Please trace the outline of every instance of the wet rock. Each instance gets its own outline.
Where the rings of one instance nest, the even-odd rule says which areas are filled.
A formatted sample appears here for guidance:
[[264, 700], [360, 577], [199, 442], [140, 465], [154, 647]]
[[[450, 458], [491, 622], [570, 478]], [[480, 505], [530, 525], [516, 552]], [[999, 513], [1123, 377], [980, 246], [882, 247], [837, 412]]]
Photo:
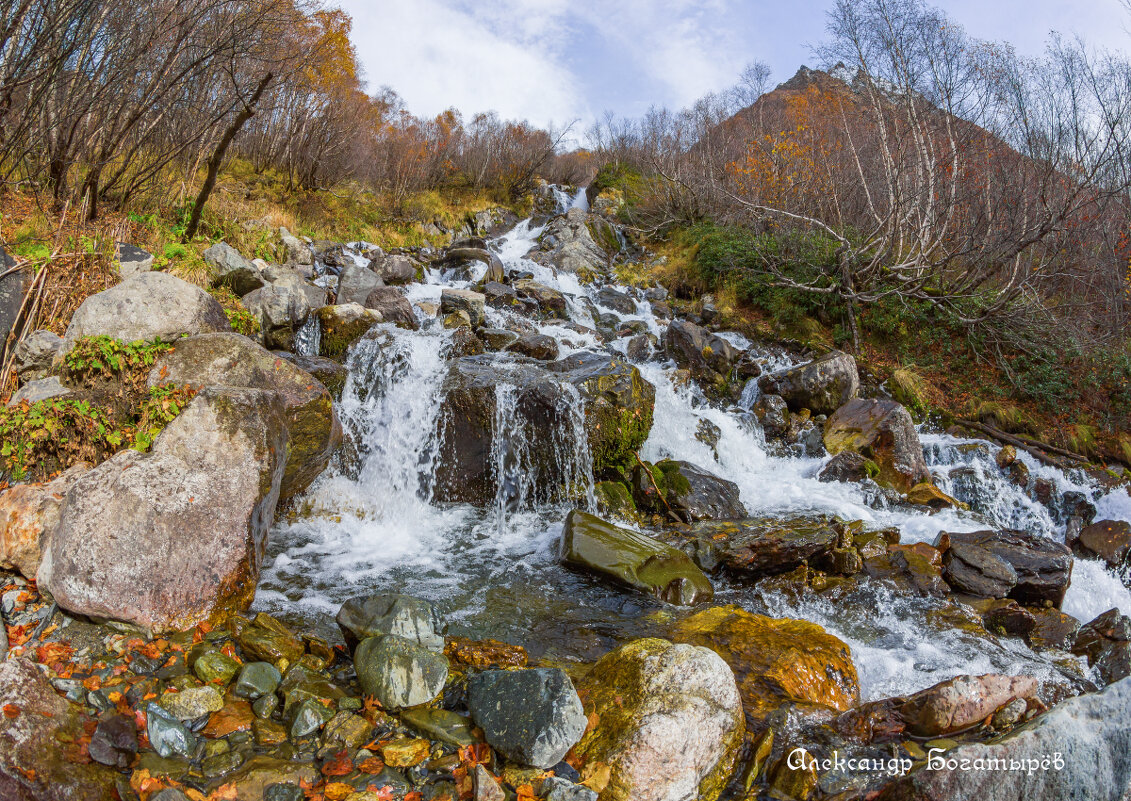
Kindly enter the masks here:
[[[954, 799], [958, 801], [1052, 801], [1069, 798], [1122, 800], [1131, 784], [1131, 729], [1125, 722], [1131, 711], [1131, 679], [1125, 679], [1096, 694], [1090, 694], [1064, 700], [1049, 711], [991, 744], [966, 744], [948, 751], [943, 758], [970, 765], [1033, 764], [1033, 769], [919, 770], [894, 780], [879, 796], [880, 801], [917, 801], [921, 799]], [[1055, 767], [1051, 763], [1055, 755], [1061, 755]], [[1047, 768], [1043, 762], [1046, 757], [1051, 761]]]
[[822, 517], [806, 518], [787, 519], [757, 518], [738, 520], [698, 522], [671, 534], [692, 551], [701, 567], [710, 571], [719, 565], [735, 573], [757, 577], [787, 572], [835, 547], [841, 537], [832, 519]]
[[876, 466], [862, 455], [853, 451], [844, 451], [832, 457], [821, 470], [818, 475], [818, 480], [822, 482], [861, 482], [871, 477], [877, 470]]
[[246, 626], [239, 632], [237, 639], [245, 654], [253, 659], [273, 663], [286, 660], [289, 665], [297, 662], [304, 652], [304, 647], [300, 638], [293, 632], [267, 615], [260, 613], [252, 624]]
[[60, 742], [64, 739], [75, 742], [84, 736], [80, 707], [69, 702], [57, 694], [37, 665], [28, 659], [14, 657], [0, 663], [0, 706], [5, 712], [0, 730], [0, 798], [36, 801], [108, 801], [117, 797], [114, 788], [115, 772], [99, 764], [84, 764], [68, 759]]
[[192, 665], [193, 673], [204, 682], [226, 684], [240, 669], [239, 662], [218, 651], [211, 651], [198, 657]]
[[1036, 627], [1036, 620], [1031, 612], [1010, 599], [995, 602], [982, 613], [983, 622], [987, 631], [1012, 636], [1025, 637]]
[[254, 700], [266, 695], [274, 693], [278, 686], [281, 679], [281, 674], [275, 666], [266, 662], [252, 662], [243, 666], [239, 673], [233, 692], [238, 697]]
[[927, 469], [918, 435], [911, 418], [906, 409], [893, 401], [862, 399], [855, 399], [838, 408], [825, 423], [823, 442], [828, 451], [835, 455], [845, 451], [853, 451], [861, 454], [875, 464], [878, 470], [873, 477], [878, 484], [906, 492], [915, 485], [932, 479]]
[[447, 314], [460, 311], [466, 313], [472, 327], [477, 328], [482, 325], [484, 318], [486, 297], [481, 293], [467, 290], [444, 288], [441, 294], [441, 314]]
[[354, 304], [365, 305], [370, 293], [386, 284], [377, 273], [365, 266], [357, 264], [351, 261], [344, 266], [339, 277], [336, 301], [337, 305], [345, 305]]
[[967, 509], [967, 505], [946, 494], [931, 482], [922, 482], [912, 487], [906, 494], [906, 500], [911, 504], [928, 507], [933, 510], [938, 510], [946, 508], [958, 508]]
[[438, 422], [438, 453], [433, 497], [440, 502], [467, 502], [482, 505], [496, 502], [497, 483], [492, 467], [500, 384], [512, 386], [516, 425], [507, 438], [518, 447], [530, 485], [551, 497], [570, 480], [567, 468], [577, 460], [575, 404], [577, 397], [568, 385], [576, 389], [584, 408], [584, 430], [595, 475], [600, 477], [605, 471], [632, 463], [651, 426], [655, 391], [636, 368], [607, 354], [580, 353], [548, 364], [515, 355], [502, 364], [495, 355], [465, 357], [453, 361], [443, 386], [444, 400]]
[[872, 578], [889, 580], [902, 590], [912, 592], [921, 596], [943, 597], [950, 592], [950, 588], [943, 578], [942, 554], [928, 543], [918, 543], [909, 545], [888, 545], [885, 553], [864, 558], [864, 570]]
[[260, 340], [269, 349], [293, 350], [296, 334], [311, 313], [311, 308], [306, 292], [299, 287], [276, 284], [268, 284], [243, 296], [242, 302], [246, 309], [260, 321]]
[[540, 334], [528, 334], [519, 338], [507, 347], [507, 350], [535, 359], [546, 361], [552, 361], [557, 359], [559, 354], [559, 347], [557, 341], [551, 336]]
[[631, 338], [626, 347], [626, 354], [629, 359], [635, 362], [642, 362], [651, 359], [655, 352], [655, 337], [649, 334], [636, 334]]
[[1032, 629], [1026, 636], [1026, 640], [1033, 649], [1043, 649], [1050, 648], [1060, 650], [1068, 650], [1074, 641], [1077, 632], [1080, 626], [1079, 621], [1055, 608], [1032, 608], [1028, 611], [1033, 615], [1035, 623]]
[[69, 486], [90, 467], [87, 463], [78, 463], [51, 481], [39, 484], [21, 484], [0, 492], [0, 568], [15, 569], [28, 578], [36, 578], [46, 539], [59, 523], [62, 504]]
[[474, 772], [474, 801], [505, 801], [506, 795], [493, 776], [482, 765], [476, 764]]
[[483, 342], [471, 329], [469, 325], [465, 327], [459, 327], [454, 331], [450, 340], [448, 354], [450, 358], [459, 358], [464, 356], [479, 355], [487, 352]]
[[1110, 684], [1131, 675], [1131, 618], [1121, 614], [1116, 608], [1104, 613], [1080, 628], [1072, 646], [1072, 653], [1086, 657], [1090, 666], [1094, 667], [1104, 684]]
[[345, 711], [340, 711], [326, 725], [323, 732], [322, 744], [324, 748], [343, 747], [353, 752], [370, 741], [370, 737], [373, 727], [369, 721], [358, 715]]
[[500, 351], [505, 350], [511, 345], [519, 340], [519, 334], [506, 329], [484, 328], [479, 331], [479, 335], [489, 351]]
[[447, 314], [443, 319], [443, 327], [446, 329], [454, 329], [458, 331], [461, 328], [466, 328], [469, 332], [472, 326], [470, 317], [466, 311], [462, 310], [456, 310]]
[[376, 310], [385, 322], [392, 322], [399, 327], [415, 330], [420, 326], [411, 305], [400, 288], [396, 287], [378, 287], [370, 292], [364, 303], [366, 308]]
[[258, 289], [264, 285], [264, 279], [259, 269], [228, 244], [221, 242], [206, 249], [202, 254], [202, 258], [212, 269], [212, 286], [228, 286], [236, 295], [241, 297]]
[[596, 301], [600, 305], [613, 310], [623, 315], [631, 315], [636, 313], [636, 304], [634, 300], [627, 295], [611, 287], [606, 286], [599, 290], [596, 297]]
[[346, 381], [348, 373], [347, 369], [341, 364], [332, 359], [320, 356], [302, 356], [278, 350], [275, 355], [292, 363], [300, 369], [312, 376], [327, 389], [334, 400], [340, 400]]
[[468, 682], [468, 706], [475, 722], [483, 731], [487, 742], [497, 751], [515, 763], [548, 769], [558, 763], [581, 738], [587, 726], [587, 720], [580, 700], [572, 682], [564, 671], [554, 668], [511, 670], [489, 670], [473, 676]]
[[[236, 797], [242, 801], [275, 801], [267, 795], [272, 785], [289, 785], [302, 792], [302, 785], [312, 786], [319, 781], [321, 777], [316, 767], [312, 763], [276, 758], [266, 755], [259, 755], [251, 758], [235, 773], [228, 777], [225, 783], [231, 783]], [[274, 796], [281, 799], [286, 796]]]
[[730, 606], [712, 608], [699, 612], [676, 625], [673, 632], [673, 640], [707, 647], [719, 654], [734, 672], [741, 693], [749, 731], [756, 732], [764, 730], [766, 718], [785, 702], [817, 705], [843, 712], [859, 703], [859, 683], [849, 647], [816, 624], [802, 620], [770, 618]]
[[1072, 570], [1072, 556], [1067, 547], [1050, 539], [1018, 531], [1005, 530], [1000, 532], [986, 531], [940, 534], [936, 546], [944, 553], [956, 545], [965, 546], [961, 551], [963, 561], [973, 553], [972, 548], [982, 549], [1010, 566], [1016, 574], [1016, 582], [1006, 595], [1024, 604], [1039, 605], [1049, 602], [1059, 608], [1069, 584]]
[[789, 410], [785, 400], [780, 395], [762, 394], [752, 408], [752, 412], [762, 428], [764, 434], [767, 439], [781, 439], [787, 437], [791, 430], [791, 422]]
[[482, 287], [482, 291], [485, 297], [487, 305], [496, 308], [509, 308], [514, 307], [518, 301], [517, 291], [512, 287], [499, 281], [487, 281]]
[[343, 434], [329, 391], [308, 373], [287, 360], [281, 359], [245, 337], [235, 333], [217, 333], [185, 338], [177, 341], [175, 349], [160, 358], [148, 376], [150, 387], [165, 382], [203, 386], [213, 385], [273, 391], [282, 403], [287, 421], [288, 442], [284, 472], [280, 488], [280, 498], [286, 499], [303, 492], [325, 468], [334, 451], [341, 445]]
[[385, 320], [379, 311], [367, 309], [356, 303], [321, 307], [316, 312], [321, 330], [320, 345], [320, 356], [332, 359], [342, 359], [354, 343], [363, 336], [375, 325]]
[[669, 510], [685, 522], [712, 519], [732, 519], [746, 517], [746, 507], [740, 502], [738, 484], [722, 478], [686, 461], [663, 460], [648, 468], [637, 465], [633, 472], [633, 495], [638, 509], [665, 515]]
[[255, 719], [251, 704], [245, 700], [231, 699], [226, 701], [223, 707], [211, 715], [201, 734], [206, 738], [215, 739], [228, 737], [234, 733], [251, 731]]
[[561, 557], [564, 564], [579, 570], [598, 574], [660, 598], [670, 603], [688, 605], [710, 600], [713, 596], [713, 589], [708, 579], [683, 552], [636, 532], [613, 525], [593, 515], [574, 509], [566, 518], [561, 541]]
[[437, 652], [444, 651], [444, 638], [439, 634], [440, 626], [439, 618], [430, 603], [411, 596], [391, 593], [355, 597], [349, 600], [339, 610], [336, 620], [347, 644], [352, 648], [366, 638], [393, 635], [415, 642], [424, 647]]
[[662, 639], [635, 640], [605, 655], [586, 675], [579, 688], [587, 714], [598, 722], [573, 750], [583, 777], [594, 769], [610, 770], [609, 782], [602, 796], [610, 801], [660, 801], [679, 798], [717, 799], [729, 778], [744, 730], [742, 703], [733, 672], [721, 658], [709, 648], [674, 644]]
[[298, 740], [313, 735], [332, 719], [334, 713], [321, 701], [308, 698], [294, 705], [285, 714], [289, 722], [288, 735], [291, 740]]
[[583, 785], [577, 784], [557, 776], [551, 776], [543, 781], [542, 788], [545, 801], [597, 801], [598, 793]]
[[122, 714], [115, 714], [101, 720], [94, 731], [88, 746], [88, 753], [92, 759], [100, 764], [123, 769], [130, 766], [138, 750], [137, 728], [133, 718]]
[[668, 355], [681, 367], [689, 370], [691, 375], [706, 391], [726, 395], [730, 390], [733, 370], [741, 355], [739, 351], [723, 339], [690, 322], [678, 320], [670, 323], [663, 336], [664, 348]]
[[181, 723], [176, 716], [154, 703], [149, 703], [146, 709], [147, 729], [147, 737], [154, 751], [161, 757], [168, 758], [175, 755], [190, 759], [194, 758], [200, 745], [199, 738]]
[[69, 351], [80, 338], [103, 335], [127, 342], [159, 339], [170, 343], [182, 336], [225, 331], [230, 331], [231, 327], [223, 309], [217, 301], [200, 288], [164, 272], [146, 272], [134, 275], [116, 286], [88, 297], [75, 312], [67, 329], [61, 353]]
[[379, 259], [371, 261], [369, 267], [383, 280], [385, 284], [393, 286], [407, 284], [416, 281], [418, 264], [408, 256], [396, 254], [392, 254]]
[[126, 450], [78, 477], [67, 491], [58, 526], [49, 534], [37, 578], [63, 609], [91, 617], [128, 621], [158, 631], [181, 630], [245, 607], [251, 603], [281, 484], [288, 438], [286, 417], [277, 393], [251, 389], [207, 388], [160, 434], [149, 453]]
[[806, 408], [815, 414], [831, 414], [858, 395], [860, 384], [855, 360], [851, 355], [834, 350], [806, 364], [773, 373], [762, 375], [759, 379], [759, 386], [765, 394], [780, 395], [787, 403], [790, 410], [797, 411]]
[[355, 651], [354, 660], [359, 682], [365, 694], [375, 696], [385, 708], [395, 709], [418, 706], [432, 701], [443, 689], [448, 673], [448, 661], [446, 657], [411, 640], [394, 635], [363, 639]]
[[53, 332], [45, 330], [36, 330], [20, 341], [16, 346], [14, 352], [14, 367], [21, 382], [27, 382], [45, 378], [55, 357], [63, 346], [63, 339]]
[[957, 591], [978, 597], [989, 598], [1004, 598], [1011, 592], [1018, 580], [1017, 574], [1010, 564], [983, 548], [972, 544], [956, 542], [943, 552], [944, 576], [948, 584]]
[[591, 215], [579, 208], [573, 208], [551, 219], [540, 236], [539, 252], [535, 254], [540, 262], [564, 271], [577, 274], [585, 281], [607, 272], [610, 254], [619, 251], [621, 245], [611, 224], [597, 215]]
[[426, 737], [460, 747], [470, 745], [478, 741], [474, 735], [471, 721], [467, 717], [445, 710], [422, 707], [406, 710], [400, 714], [401, 721], [410, 728]]
[[525, 298], [534, 302], [541, 313], [546, 317], [568, 319], [567, 304], [565, 296], [560, 292], [531, 279], [516, 279], [512, 284], [519, 298]]
[[948, 680], [908, 697], [899, 707], [899, 712], [905, 721], [910, 732], [918, 736], [939, 736], [964, 730], [988, 717], [1014, 699], [1027, 699], [1035, 696], [1038, 686], [1037, 680], [1031, 677], [990, 674], [981, 676], [961, 676]]
[[223, 698], [215, 687], [208, 685], [197, 687], [188, 687], [178, 692], [166, 694], [160, 698], [159, 705], [171, 715], [181, 721], [191, 721], [213, 712], [219, 711], [223, 706]]
[[1105, 520], [1094, 523], [1083, 528], [1072, 545], [1073, 550], [1078, 554], [1085, 557], [1097, 557], [1102, 559], [1113, 568], [1118, 568], [1127, 562], [1131, 549], [1131, 523], [1120, 520]]

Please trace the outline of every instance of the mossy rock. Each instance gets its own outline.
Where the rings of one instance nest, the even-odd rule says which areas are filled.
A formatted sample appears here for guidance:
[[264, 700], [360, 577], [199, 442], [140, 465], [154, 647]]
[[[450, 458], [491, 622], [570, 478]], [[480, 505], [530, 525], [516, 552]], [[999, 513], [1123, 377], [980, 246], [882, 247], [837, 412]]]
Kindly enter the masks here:
[[791, 703], [823, 707], [843, 712], [859, 704], [860, 695], [859, 681], [849, 646], [813, 622], [786, 618], [777, 619], [755, 614], [733, 605], [702, 610], [679, 623], [673, 631], [672, 640], [709, 647], [721, 656], [733, 670], [737, 678], [749, 729], [753, 732], [764, 730], [767, 717], [784, 704]]
[[364, 308], [359, 303], [321, 307], [316, 313], [321, 327], [320, 356], [342, 361], [351, 346], [376, 324], [382, 321], [381, 315], [376, 311]]
[[603, 481], [595, 483], [594, 494], [598, 510], [605, 515], [634, 522], [639, 516], [629, 488], [625, 483], [618, 481]]

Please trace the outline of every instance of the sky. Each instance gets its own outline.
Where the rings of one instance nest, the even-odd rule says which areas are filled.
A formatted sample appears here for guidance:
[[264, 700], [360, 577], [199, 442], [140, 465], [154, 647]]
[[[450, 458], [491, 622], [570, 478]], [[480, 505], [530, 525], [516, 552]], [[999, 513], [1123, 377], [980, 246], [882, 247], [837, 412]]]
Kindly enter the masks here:
[[[653, 104], [682, 108], [704, 94], [732, 86], [744, 65], [757, 59], [772, 67], [771, 87], [791, 77], [800, 65], [819, 66], [811, 48], [825, 36], [825, 13], [834, 0], [426, 0], [336, 0], [354, 19], [353, 39], [371, 91], [386, 85], [396, 90], [415, 114], [431, 116], [451, 106], [468, 115], [493, 109], [506, 119], [527, 119], [542, 126], [580, 121], [581, 128], [610, 109], [619, 115], [638, 116]], [[977, 38], [1010, 42], [1020, 54], [1039, 54], [1051, 30], [1081, 36], [1096, 46], [1131, 51], [1131, 15], [1119, 0], [936, 0], [936, 4]]]

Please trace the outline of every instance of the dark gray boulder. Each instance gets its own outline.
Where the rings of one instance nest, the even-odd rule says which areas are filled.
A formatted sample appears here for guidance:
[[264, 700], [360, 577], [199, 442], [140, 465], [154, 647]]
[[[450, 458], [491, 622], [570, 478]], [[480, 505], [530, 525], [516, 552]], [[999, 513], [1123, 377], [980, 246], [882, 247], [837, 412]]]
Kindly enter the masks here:
[[834, 350], [806, 364], [761, 376], [758, 384], [764, 393], [779, 395], [785, 399], [790, 409], [795, 412], [807, 407], [813, 414], [831, 414], [838, 408], [858, 395], [860, 384], [855, 359], [849, 354]]

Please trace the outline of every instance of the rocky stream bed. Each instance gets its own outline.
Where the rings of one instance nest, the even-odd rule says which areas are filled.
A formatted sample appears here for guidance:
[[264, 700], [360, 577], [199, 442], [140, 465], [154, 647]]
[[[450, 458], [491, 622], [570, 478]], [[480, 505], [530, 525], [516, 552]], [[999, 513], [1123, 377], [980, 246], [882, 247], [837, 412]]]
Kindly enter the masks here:
[[672, 298], [661, 285], [622, 286], [616, 265], [648, 258], [583, 191], [544, 186], [532, 219], [486, 211], [470, 219], [448, 248], [385, 252], [366, 243], [308, 242], [281, 231], [287, 263], [251, 262], [224, 244], [205, 252], [216, 284], [231, 288], [261, 323], [257, 340], [235, 333], [209, 293], [158, 271], [132, 250], [120, 284], [83, 302], [64, 338], [37, 331], [20, 349], [22, 386], [11, 402], [83, 396], [58, 365], [83, 336], [170, 342], [146, 380], [194, 387], [196, 395], [144, 453], [125, 449], [98, 465], [77, 464], [44, 484], [18, 484], [0, 493], [0, 653], [0, 799], [214, 799], [676, 801], [687, 799], [1125, 799], [1131, 796], [1131, 502], [1126, 485], [1099, 471], [1059, 469], [1027, 453], [918, 420], [848, 354], [751, 339], [720, 327], [710, 298]]

